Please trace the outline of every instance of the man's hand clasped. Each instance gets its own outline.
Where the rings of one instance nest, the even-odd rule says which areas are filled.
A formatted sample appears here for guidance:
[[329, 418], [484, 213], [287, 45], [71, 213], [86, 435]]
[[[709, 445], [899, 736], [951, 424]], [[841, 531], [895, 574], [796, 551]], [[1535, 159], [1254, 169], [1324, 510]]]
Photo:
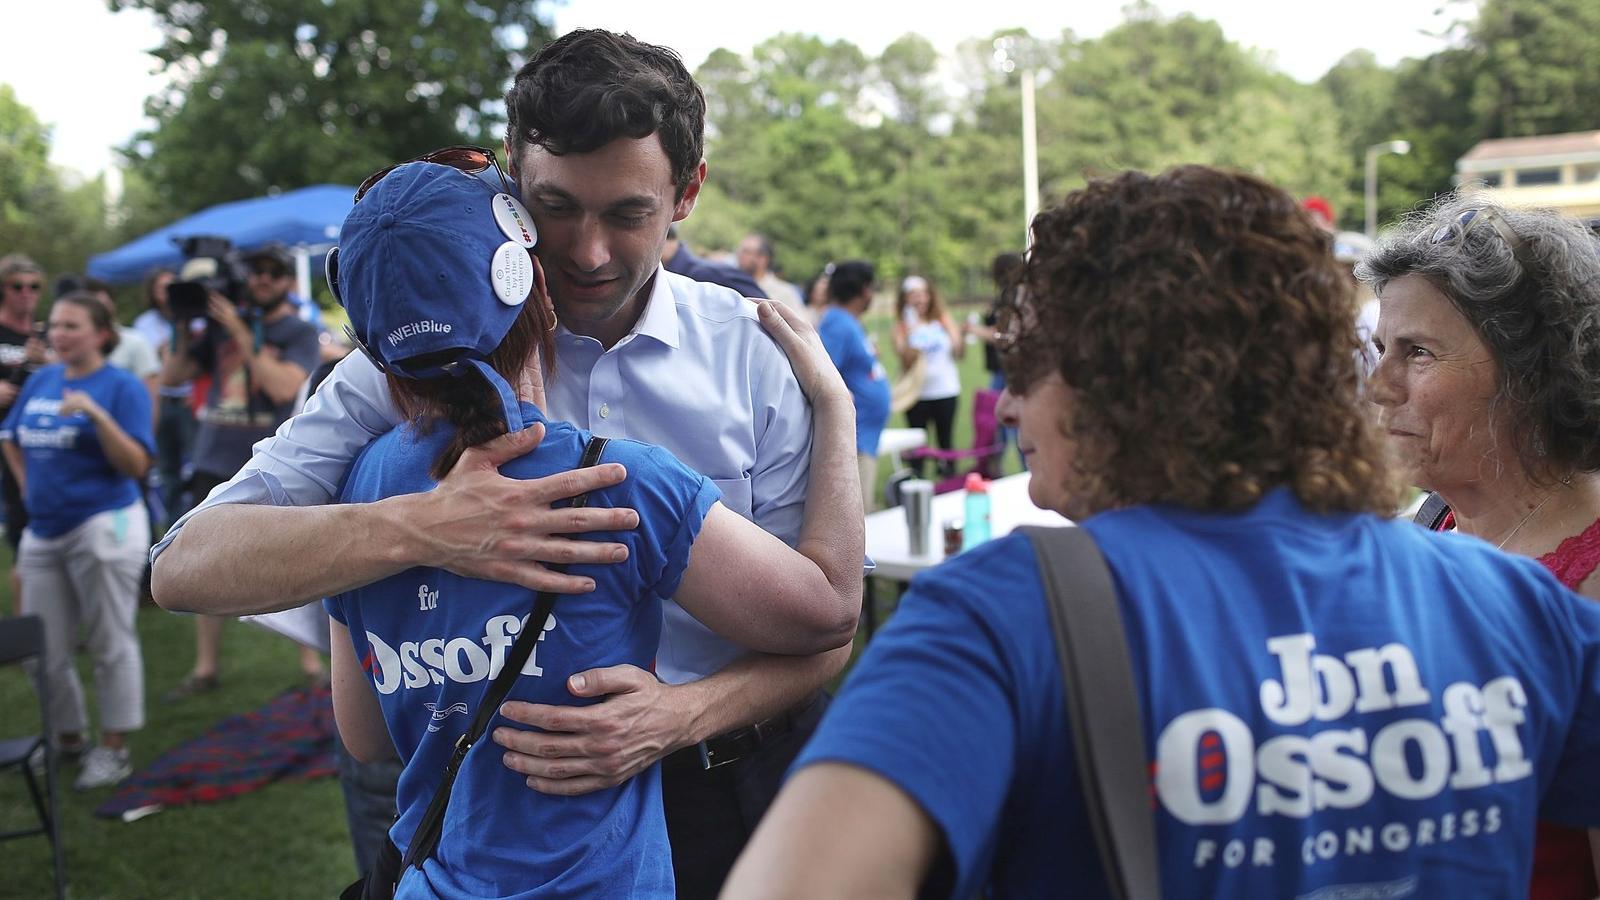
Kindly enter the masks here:
[[[661, 758], [692, 743], [693, 704], [683, 703], [685, 687], [663, 684], [653, 673], [628, 665], [582, 671], [567, 680], [572, 696], [600, 701], [585, 707], [506, 702], [499, 712], [511, 722], [540, 731], [500, 726], [491, 735], [505, 750], [504, 765], [526, 776], [528, 787], [552, 795], [577, 795], [615, 786], [639, 774]], [[638, 519], [631, 509], [628, 524], [592, 524], [579, 514], [619, 512], [608, 510], [561, 511], [548, 509], [550, 500], [619, 482], [625, 477], [619, 464], [574, 471], [557, 478], [523, 482], [502, 478], [495, 470], [500, 464], [530, 451], [543, 436], [541, 425], [517, 435], [508, 435], [466, 453], [440, 488], [462, 517], [461, 534], [481, 536], [493, 547], [460, 547], [460, 557], [482, 560], [480, 568], [449, 567], [461, 574], [528, 585], [559, 584], [570, 594], [594, 589], [592, 580], [555, 575], [534, 561], [534, 557], [582, 562], [618, 562], [627, 557], [621, 545], [566, 539], [550, 533], [636, 527]], [[814, 402], [830, 395], [848, 402], [848, 392], [812, 324], [799, 312], [770, 300], [757, 305], [761, 324], [786, 353], [803, 393]], [[545, 517], [564, 514], [573, 518], [553, 528], [542, 528]], [[488, 525], [498, 520], [527, 536], [508, 536]], [[552, 483], [535, 497], [516, 489], [529, 490]]]
[[615, 786], [639, 774], [663, 756], [691, 743], [688, 730], [691, 716], [675, 704], [680, 688], [662, 683], [652, 673], [627, 664], [582, 672], [568, 679], [568, 690], [577, 698], [600, 698], [600, 702], [589, 706], [546, 705], [511, 701], [502, 705], [501, 714], [515, 723], [542, 729], [536, 732], [503, 726], [494, 730], [492, 739], [506, 749], [505, 766], [526, 776], [528, 786], [545, 794], [577, 795]]
[[628, 549], [623, 544], [569, 537], [595, 531], [623, 531], [638, 527], [638, 513], [630, 508], [587, 507], [580, 509], [553, 506], [561, 500], [623, 482], [627, 473], [621, 464], [604, 464], [531, 480], [509, 479], [498, 472], [501, 465], [531, 452], [546, 435], [543, 424], [535, 424], [531, 428], [505, 435], [465, 451], [446, 477], [425, 498], [429, 511], [423, 518], [433, 552], [429, 563], [463, 576], [522, 585], [531, 590], [570, 594], [591, 592], [596, 585], [588, 576], [557, 573], [540, 561], [565, 564], [606, 564], [627, 560]]

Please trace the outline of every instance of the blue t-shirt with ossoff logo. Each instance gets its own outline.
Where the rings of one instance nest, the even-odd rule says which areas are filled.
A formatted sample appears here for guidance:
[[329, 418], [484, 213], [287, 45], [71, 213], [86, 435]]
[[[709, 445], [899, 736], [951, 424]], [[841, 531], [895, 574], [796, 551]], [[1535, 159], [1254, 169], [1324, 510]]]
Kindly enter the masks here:
[[[503, 761], [504, 750], [489, 737], [498, 726], [522, 728], [498, 716], [467, 756], [452, 794], [437, 850], [420, 871], [408, 869], [396, 896], [503, 898], [614, 897], [666, 898], [675, 895], [657, 766], [616, 787], [569, 798], [533, 792]], [[438, 785], [442, 769], [533, 610], [535, 593], [514, 585], [464, 578], [441, 569], [418, 567], [326, 601], [330, 613], [349, 628], [356, 652], [368, 670], [393, 740], [405, 765], [398, 787], [399, 818], [390, 834], [403, 853]], [[621, 439], [609, 441], [600, 462], [624, 464], [627, 481], [589, 495], [590, 507], [633, 507], [641, 523], [634, 531], [585, 535], [588, 540], [624, 543], [630, 554], [622, 564], [570, 567], [597, 582], [593, 593], [560, 597], [508, 698], [538, 703], [587, 706], [567, 691], [567, 677], [587, 669], [626, 664], [651, 669], [660, 635], [662, 600], [676, 591], [705, 516], [719, 497], [716, 486], [660, 448]], [[344, 501], [362, 502], [433, 489], [428, 469], [453, 432], [445, 426], [424, 437], [404, 426], [373, 442], [355, 461], [343, 491]], [[577, 467], [590, 435], [563, 422], [549, 422], [545, 438], [533, 452], [501, 467], [507, 477], [532, 479]], [[545, 421], [535, 407], [523, 404], [524, 422]]]
[[60, 414], [64, 390], [84, 392], [109, 414], [123, 431], [154, 457], [151, 401], [145, 385], [129, 372], [106, 365], [81, 378], [67, 378], [64, 365], [56, 364], [39, 369], [25, 384], [0, 427], [0, 438], [16, 442], [24, 458], [27, 490], [25, 502], [29, 515], [28, 530], [43, 538], [60, 537], [96, 514], [129, 506], [140, 498], [138, 481], [117, 471], [106, 456], [96, 426], [85, 413]]
[[[1367, 515], [1318, 515], [1281, 489], [1240, 514], [1207, 514], [1167, 507], [1137, 507], [1086, 520], [1114, 575], [1141, 703], [1164, 896], [1179, 898], [1505, 898], [1527, 896], [1536, 817], [1591, 828], [1600, 822], [1600, 605], [1571, 594], [1535, 561], [1503, 555], [1483, 542]], [[937, 825], [953, 866], [949, 897], [973, 897], [988, 885], [992, 897], [1109, 896], [1083, 804], [1048, 610], [1031, 542], [1010, 534], [918, 577], [847, 683], [797, 767], [829, 760], [864, 767], [901, 787]]]

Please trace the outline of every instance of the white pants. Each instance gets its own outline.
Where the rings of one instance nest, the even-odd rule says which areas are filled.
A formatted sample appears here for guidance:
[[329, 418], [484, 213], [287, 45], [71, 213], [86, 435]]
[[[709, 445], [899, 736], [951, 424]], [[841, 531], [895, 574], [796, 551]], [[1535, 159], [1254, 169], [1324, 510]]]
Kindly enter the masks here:
[[135, 625], [140, 581], [150, 541], [148, 517], [141, 501], [127, 507], [97, 514], [62, 536], [42, 539], [29, 528], [22, 536], [16, 564], [22, 583], [21, 612], [41, 616], [45, 627], [47, 663], [41, 678], [56, 733], [82, 733], [87, 723], [83, 689], [74, 662], [79, 627], [83, 627], [93, 664], [101, 731], [130, 732], [144, 725], [144, 675], [141, 649]]

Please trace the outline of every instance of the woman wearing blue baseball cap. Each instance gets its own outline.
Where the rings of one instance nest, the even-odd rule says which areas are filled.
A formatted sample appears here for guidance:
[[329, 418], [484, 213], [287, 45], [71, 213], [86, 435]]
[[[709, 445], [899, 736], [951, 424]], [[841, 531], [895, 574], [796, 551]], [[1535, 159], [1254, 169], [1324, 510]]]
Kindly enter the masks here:
[[[577, 467], [603, 443], [598, 462], [625, 465], [625, 482], [587, 495], [582, 503], [637, 510], [638, 528], [595, 538], [627, 545], [627, 559], [614, 565], [573, 567], [595, 581], [595, 591], [554, 604], [517, 585], [464, 578], [439, 568], [418, 567], [330, 599], [335, 706], [340, 732], [353, 755], [368, 760], [398, 751], [403, 763], [390, 865], [404, 853], [399, 895], [499, 897], [588, 896], [671, 897], [673, 873], [655, 766], [618, 786], [575, 797], [555, 797], [529, 790], [492, 741], [478, 741], [499, 706], [488, 690], [505, 671], [510, 699], [547, 704], [584, 704], [567, 692], [567, 677], [591, 668], [627, 664], [650, 668], [657, 650], [664, 597], [672, 597], [709, 628], [756, 651], [813, 655], [851, 640], [860, 599], [819, 617], [815, 597], [837, 591], [817, 564], [721, 505], [716, 487], [662, 449], [626, 440], [599, 441], [569, 424], [544, 418], [544, 380], [552, 375], [555, 314], [536, 258], [533, 221], [513, 196], [451, 166], [414, 161], [374, 177], [347, 218], [329, 276], [350, 315], [355, 338], [383, 371], [409, 423], [368, 445], [350, 471], [341, 499], [358, 503], [430, 490], [466, 450], [510, 431], [542, 425], [546, 433], [536, 449], [502, 468], [511, 477], [535, 478]], [[853, 473], [853, 405], [811, 328], [797, 315], [765, 302], [761, 321], [784, 348], [815, 411], [812, 478]], [[825, 539], [827, 523], [859, 515], [859, 491], [847, 484], [811, 495], [799, 546]]]

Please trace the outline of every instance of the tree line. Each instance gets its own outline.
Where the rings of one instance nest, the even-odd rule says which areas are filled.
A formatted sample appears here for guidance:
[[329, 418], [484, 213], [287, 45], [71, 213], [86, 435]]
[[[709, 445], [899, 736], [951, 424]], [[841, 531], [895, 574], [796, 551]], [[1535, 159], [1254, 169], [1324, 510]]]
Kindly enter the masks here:
[[[1138, 0], [1117, 26], [1097, 37], [1031, 35], [1019, 28], [971, 39], [945, 60], [925, 38], [909, 33], [873, 56], [849, 41], [779, 33], [745, 54], [719, 48], [694, 70], [707, 96], [709, 183], [682, 234], [698, 249], [727, 249], [752, 229], [772, 237], [788, 278], [804, 281], [832, 259], [874, 259], [888, 278], [919, 271], [956, 296], [982, 294], [990, 257], [1023, 244], [1021, 70], [1036, 72], [1040, 188], [1046, 204], [1098, 174], [1199, 161], [1257, 173], [1298, 194], [1327, 196], [1349, 229], [1361, 226], [1362, 154], [1371, 143], [1405, 138], [1412, 153], [1384, 158], [1378, 205], [1383, 222], [1451, 187], [1456, 159], [1480, 139], [1600, 129], [1600, 5], [1588, 0], [1488, 0], [1454, 3], [1446, 50], [1384, 67], [1366, 50], [1351, 51], [1314, 84], [1299, 83], [1226, 35], [1217, 23]], [[151, 52], [174, 78], [171, 88], [146, 102], [153, 124], [122, 147], [125, 189], [115, 208], [107, 208], [101, 182], [76, 183], [47, 164], [49, 132], [6, 86], [0, 86], [0, 252], [28, 251], [54, 272], [81, 270], [88, 256], [208, 205], [323, 182], [354, 183], [384, 164], [452, 143], [500, 144], [505, 87], [526, 56], [551, 37], [547, 6], [539, 0], [479, 0], [461, 5], [417, 0], [210, 0], [109, 0], [112, 9], [149, 9], [161, 23], [163, 42]], [[994, 39], [1010, 38], [1012, 70], [994, 65]]]

